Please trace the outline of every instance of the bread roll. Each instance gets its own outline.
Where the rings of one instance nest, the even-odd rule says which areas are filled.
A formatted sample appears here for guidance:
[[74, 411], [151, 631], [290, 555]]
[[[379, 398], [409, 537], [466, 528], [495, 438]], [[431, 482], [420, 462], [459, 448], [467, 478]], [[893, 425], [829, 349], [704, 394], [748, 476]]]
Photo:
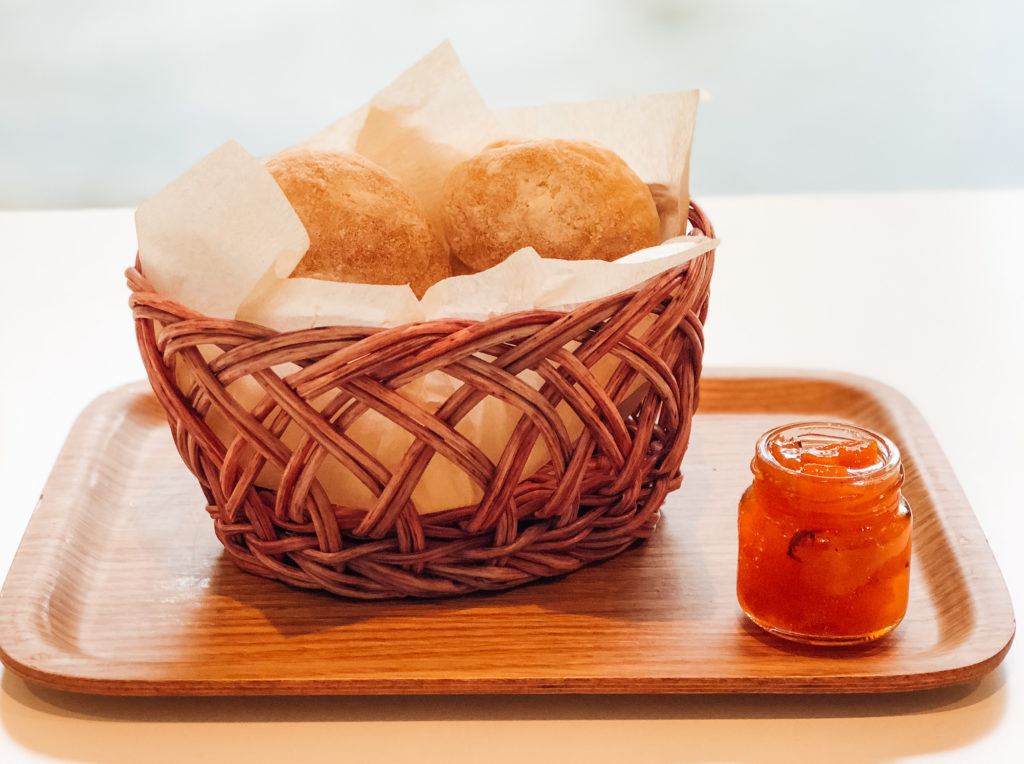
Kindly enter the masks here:
[[267, 160], [267, 167], [304, 224], [310, 239], [309, 250], [291, 275], [347, 282], [381, 284], [410, 284], [419, 297], [429, 285], [449, 275], [450, 261], [444, 245], [431, 229], [417, 201], [386, 171], [363, 157], [352, 154], [295, 148]]
[[659, 243], [660, 221], [650, 190], [616, 153], [588, 142], [564, 140], [495, 143], [454, 168], [444, 184], [445, 228], [451, 254], [477, 272], [497, 264], [518, 249], [532, 245], [543, 257], [578, 260], [585, 259], [613, 260], [626, 254]]

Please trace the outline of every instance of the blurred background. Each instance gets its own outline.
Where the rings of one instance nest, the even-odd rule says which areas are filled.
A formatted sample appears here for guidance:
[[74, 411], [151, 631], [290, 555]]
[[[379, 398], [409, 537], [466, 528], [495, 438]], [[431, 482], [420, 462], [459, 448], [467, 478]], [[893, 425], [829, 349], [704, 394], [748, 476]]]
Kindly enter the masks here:
[[496, 106], [598, 98], [699, 86], [712, 93], [699, 115], [691, 185], [695, 194], [879, 190], [1024, 186], [1024, 3], [993, 0], [779, 0], [775, 2], [728, 0], [513, 0], [336, 1], [100, 0], [0, 0], [0, 209], [130, 206], [152, 193], [230, 136], [261, 155], [298, 141], [356, 107], [444, 38], [450, 38], [485, 98]]

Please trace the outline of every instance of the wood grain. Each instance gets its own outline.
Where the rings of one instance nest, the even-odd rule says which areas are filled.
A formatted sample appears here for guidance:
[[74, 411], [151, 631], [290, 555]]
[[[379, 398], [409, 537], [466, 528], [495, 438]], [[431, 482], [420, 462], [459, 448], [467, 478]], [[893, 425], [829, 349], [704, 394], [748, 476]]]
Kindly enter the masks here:
[[[680, 489], [667, 497], [662, 523], [650, 541], [614, 559], [556, 580], [505, 592], [430, 601], [347, 602], [247, 575], [226, 559], [211, 529], [204, 498], [178, 458], [155, 400], [142, 383], [114, 390], [95, 401], [75, 424], [37, 507], [0, 595], [0, 644], [4, 663], [29, 679], [66, 690], [121, 695], [755, 692], [878, 692], [921, 689], [971, 681], [999, 665], [1016, 628], [1007, 590], [977, 521], [928, 427], [904, 397], [874, 382], [842, 375], [708, 370]], [[749, 479], [748, 465], [755, 439], [763, 430], [794, 419], [831, 419], [854, 422], [890, 435], [902, 450], [909, 477], [904, 490], [916, 513], [911, 600], [907, 618], [890, 638], [858, 648], [810, 648], [779, 642], [745, 622], [734, 599], [736, 502]]]

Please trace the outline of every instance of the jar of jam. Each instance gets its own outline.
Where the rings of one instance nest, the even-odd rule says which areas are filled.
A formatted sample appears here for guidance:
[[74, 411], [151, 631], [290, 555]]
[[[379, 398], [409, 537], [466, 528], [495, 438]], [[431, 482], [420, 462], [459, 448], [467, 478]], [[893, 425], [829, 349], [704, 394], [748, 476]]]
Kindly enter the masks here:
[[899, 451], [889, 439], [859, 427], [835, 423], [811, 422], [784, 426], [765, 433], [757, 443], [752, 463], [753, 481], [739, 502], [737, 595], [741, 608], [753, 622], [777, 636], [810, 644], [853, 644], [877, 639], [893, 630], [905, 615], [908, 597], [912, 518], [910, 508], [900, 493], [903, 477]]

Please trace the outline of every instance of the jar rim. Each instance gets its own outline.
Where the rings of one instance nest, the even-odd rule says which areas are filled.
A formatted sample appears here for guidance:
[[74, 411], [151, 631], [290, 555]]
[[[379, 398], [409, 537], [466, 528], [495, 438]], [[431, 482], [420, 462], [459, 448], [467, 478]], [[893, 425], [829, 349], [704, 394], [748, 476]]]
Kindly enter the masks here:
[[[755, 450], [756, 461], [788, 476], [819, 483], [838, 485], [866, 485], [885, 482], [901, 473], [901, 455], [899, 449], [888, 437], [862, 427], [847, 423], [823, 421], [808, 421], [782, 425], [766, 432], [758, 439]], [[822, 475], [808, 474], [781, 463], [772, 451], [770, 444], [781, 437], [801, 437], [816, 436], [825, 439], [845, 440], [856, 439], [875, 441], [883, 457], [882, 462], [860, 469], [850, 469], [847, 475]]]

